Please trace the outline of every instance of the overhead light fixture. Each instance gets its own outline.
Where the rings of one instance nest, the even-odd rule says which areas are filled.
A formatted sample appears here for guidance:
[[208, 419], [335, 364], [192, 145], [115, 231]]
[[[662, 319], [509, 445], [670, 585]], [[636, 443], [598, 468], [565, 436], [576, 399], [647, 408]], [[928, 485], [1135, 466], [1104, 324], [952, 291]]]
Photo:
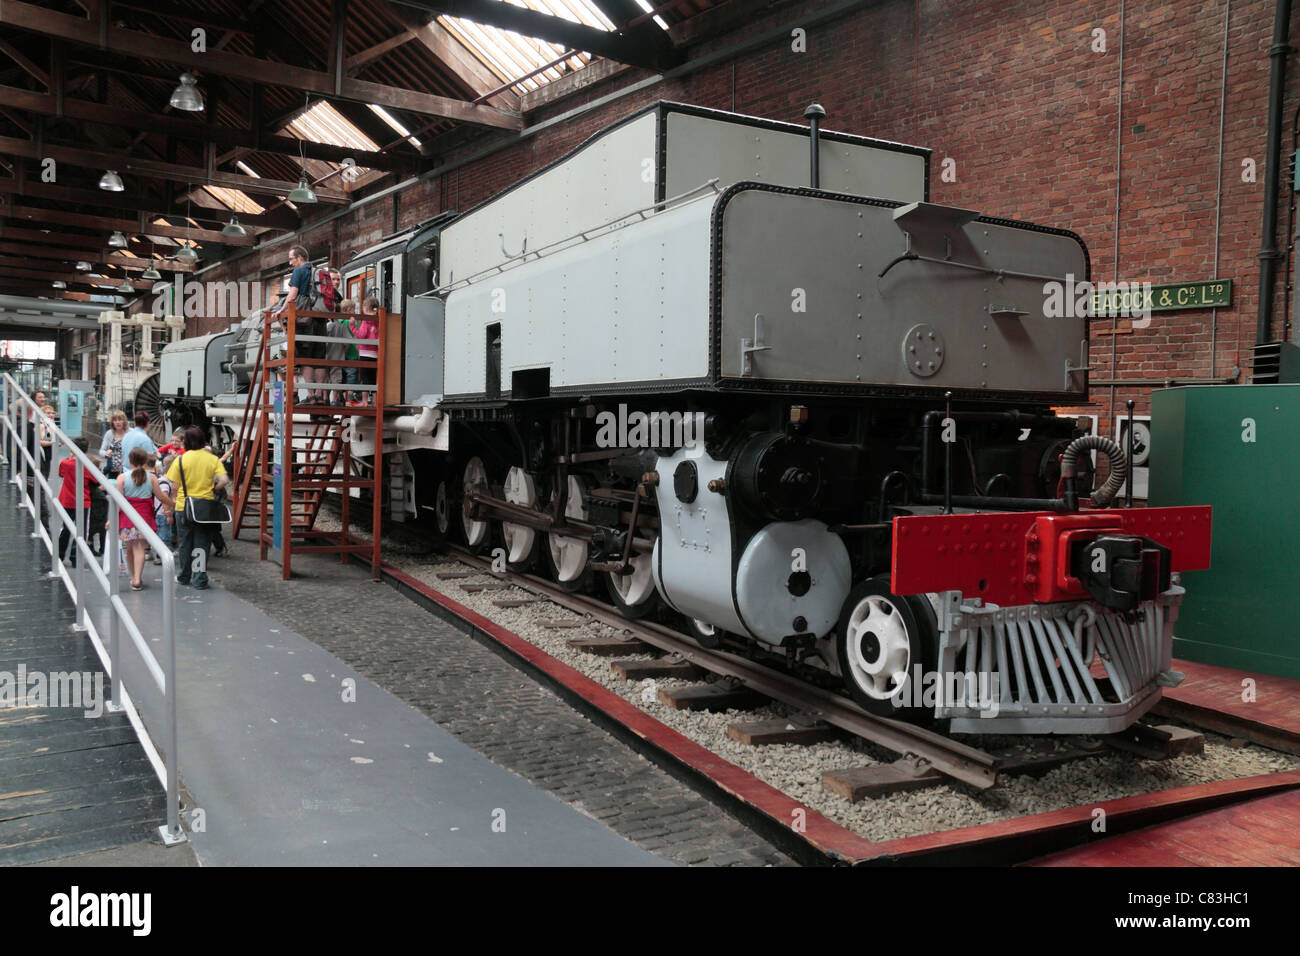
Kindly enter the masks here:
[[[287, 196], [287, 202], [313, 204], [318, 202], [317, 196], [309, 184], [305, 167], [304, 141], [299, 138], [300, 160], [300, 179], [298, 185]], [[308, 107], [310, 107], [310, 94], [305, 94], [305, 100]]]
[[56, 289], [66, 289], [67, 285], [65, 281], [61, 280], [54, 280], [52, 283], [52, 287]]
[[186, 244], [181, 246], [180, 250], [176, 254], [174, 258], [180, 261], [191, 263], [197, 262], [200, 258], [192, 246]]
[[307, 203], [309, 204], [318, 202], [317, 196], [309, 184], [305, 172], [301, 176], [298, 185], [289, 194], [287, 198], [291, 201], [297, 203]]
[[226, 236], [237, 237], [245, 237], [247, 233], [246, 229], [238, 222], [237, 215], [232, 215], [230, 222], [222, 228], [222, 234]]
[[204, 108], [204, 103], [202, 95], [195, 85], [196, 81], [194, 76], [187, 72], [180, 75], [180, 84], [172, 94], [169, 102], [171, 107], [180, 110], [192, 112], [201, 112]]
[[87, 272], [91, 270], [92, 267], [90, 262], [86, 261], [78, 261], [75, 266], [77, 271]]
[[141, 279], [149, 281], [158, 281], [163, 279], [162, 275], [151, 263], [147, 269], [141, 274]]
[[121, 283], [117, 288], [118, 293], [130, 294], [135, 291], [129, 279], [124, 277]]
[[121, 231], [114, 231], [108, 239], [108, 245], [113, 248], [126, 248], [129, 244], [127, 239]]
[[115, 170], [106, 170], [99, 182], [99, 188], [106, 191], [119, 192], [124, 191], [124, 186], [121, 178]]

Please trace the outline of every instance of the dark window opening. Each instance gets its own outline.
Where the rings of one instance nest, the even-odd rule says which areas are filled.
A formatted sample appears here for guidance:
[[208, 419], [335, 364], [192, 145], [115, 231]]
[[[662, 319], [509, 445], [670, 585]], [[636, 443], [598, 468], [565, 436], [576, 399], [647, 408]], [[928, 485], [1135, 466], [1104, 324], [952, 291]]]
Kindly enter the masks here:
[[548, 397], [550, 393], [549, 384], [550, 368], [544, 368], [516, 371], [512, 373], [512, 388], [511, 395], [512, 399], [531, 399]]
[[486, 327], [486, 385], [485, 390], [488, 398], [493, 399], [500, 398], [501, 390], [501, 326], [498, 322]]

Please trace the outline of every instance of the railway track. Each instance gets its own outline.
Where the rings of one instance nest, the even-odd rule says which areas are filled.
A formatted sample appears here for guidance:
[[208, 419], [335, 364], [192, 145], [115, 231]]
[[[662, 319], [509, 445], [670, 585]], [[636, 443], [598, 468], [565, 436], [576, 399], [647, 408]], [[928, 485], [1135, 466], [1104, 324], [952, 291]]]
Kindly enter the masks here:
[[[457, 545], [448, 549], [461, 562], [603, 624], [619, 629], [631, 638], [753, 692], [797, 710], [801, 714], [896, 753], [907, 762], [909, 779], [924, 777], [929, 770], [983, 791], [997, 786], [1000, 770], [1030, 768], [1034, 760], [1009, 761], [1005, 756], [962, 743], [946, 735], [916, 725], [871, 715], [843, 696], [738, 655], [705, 647], [662, 624], [629, 619], [596, 598], [567, 591], [536, 575], [494, 570], [490, 561]], [[1088, 756], [1089, 750], [1072, 751], [1070, 757]]]

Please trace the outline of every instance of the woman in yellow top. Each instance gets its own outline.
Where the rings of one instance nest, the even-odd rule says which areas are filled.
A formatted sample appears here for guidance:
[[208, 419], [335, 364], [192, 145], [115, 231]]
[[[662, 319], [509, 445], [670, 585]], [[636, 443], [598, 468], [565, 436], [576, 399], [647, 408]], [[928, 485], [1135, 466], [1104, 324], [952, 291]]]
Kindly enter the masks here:
[[206, 441], [203, 431], [197, 427], [191, 426], [185, 430], [184, 443], [185, 451], [173, 463], [166, 476], [173, 484], [176, 523], [179, 539], [177, 582], [203, 589], [208, 588], [207, 564], [211, 549], [212, 529], [217, 526], [191, 522], [186, 515], [186, 497], [214, 500], [216, 491], [228, 485], [229, 479], [220, 460], [204, 448]]

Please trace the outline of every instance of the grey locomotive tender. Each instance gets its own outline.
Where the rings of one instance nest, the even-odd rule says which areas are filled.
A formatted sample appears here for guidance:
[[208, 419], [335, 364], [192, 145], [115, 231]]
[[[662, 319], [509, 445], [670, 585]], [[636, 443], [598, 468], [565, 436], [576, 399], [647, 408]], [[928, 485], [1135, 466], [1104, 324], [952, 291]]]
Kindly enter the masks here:
[[[1087, 435], [1051, 407], [1087, 402], [1087, 316], [1046, 316], [1044, 284], [1088, 279], [1088, 250], [1074, 233], [929, 203], [929, 150], [820, 129], [821, 107], [809, 107], [808, 127], [659, 102], [600, 132], [569, 154], [464, 214], [449, 213], [374, 247], [343, 268], [344, 280], [401, 315], [401, 401], [381, 440], [399, 478], [392, 507], [428, 518], [432, 532], [482, 551], [503, 550], [511, 568], [538, 568], [569, 589], [602, 588], [626, 616], [671, 615], [701, 642], [765, 656], [822, 681], [841, 681], [859, 705], [878, 715], [945, 721], [953, 732], [1101, 733], [1123, 729], [1181, 677], [1169, 667], [1172, 632], [1182, 593], [1175, 572], [1200, 566], [1208, 552], [1208, 509], [1107, 509], [1123, 478], [1125, 459], [1113, 442]], [[1110, 460], [1107, 482], [1093, 492], [1093, 450]], [[376, 437], [355, 421], [356, 451], [374, 454]]]

